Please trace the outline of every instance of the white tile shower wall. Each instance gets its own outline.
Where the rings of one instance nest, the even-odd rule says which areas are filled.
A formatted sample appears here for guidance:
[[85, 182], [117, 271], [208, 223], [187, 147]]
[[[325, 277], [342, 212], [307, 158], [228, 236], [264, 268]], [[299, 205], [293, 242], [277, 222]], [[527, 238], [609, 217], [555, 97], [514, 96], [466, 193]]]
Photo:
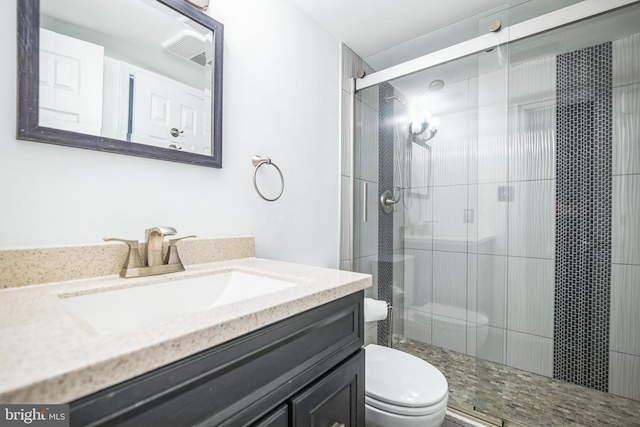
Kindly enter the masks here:
[[507, 107], [499, 108], [495, 107], [493, 108], [483, 108], [478, 111], [477, 167], [477, 183], [503, 183], [507, 180], [508, 162], [507, 116]]
[[430, 188], [412, 188], [407, 195], [408, 206], [405, 210], [405, 237], [404, 244], [405, 248], [432, 249], [433, 245], [431, 235], [436, 225], [433, 221], [434, 220], [433, 213], [433, 190]]
[[475, 77], [468, 80], [468, 134], [468, 142], [467, 146], [468, 156], [468, 183], [473, 184], [478, 183], [479, 168], [478, 155], [479, 124], [478, 105], [478, 78]]
[[634, 175], [621, 175], [613, 177], [613, 191], [612, 200], [613, 204], [612, 215], [612, 262], [616, 263], [640, 265], [640, 174]]
[[[481, 91], [480, 106], [494, 108], [478, 113], [478, 146], [476, 151], [474, 136], [469, 132], [469, 182], [474, 183], [476, 176], [473, 167], [478, 156], [477, 181], [484, 184], [468, 187], [466, 203], [478, 213], [477, 223], [468, 227], [469, 237], [488, 235], [496, 244], [479, 247], [477, 264], [469, 260], [467, 303], [469, 308], [487, 316], [490, 325], [488, 335], [479, 334], [476, 326], [468, 326], [465, 345], [458, 339], [444, 337], [445, 329], [430, 311], [427, 301], [455, 299], [450, 288], [445, 291], [440, 285], [447, 282], [442, 273], [446, 267], [445, 252], [416, 251], [410, 248], [445, 248], [435, 239], [405, 239], [406, 251], [413, 250], [419, 266], [433, 260], [429, 273], [416, 270], [416, 277], [434, 272], [433, 300], [423, 291], [407, 291], [406, 337], [461, 351], [491, 360], [547, 376], [553, 373], [553, 314], [555, 227], [555, 58], [546, 58], [510, 68], [509, 118], [509, 143], [504, 137], [505, 114], [498, 107], [500, 96]], [[614, 193], [613, 262], [620, 264], [613, 267], [612, 312], [612, 344], [610, 392], [632, 397], [638, 395], [640, 359], [636, 352], [638, 343], [635, 325], [639, 323], [630, 312], [629, 301], [637, 301], [640, 261], [640, 203], [637, 196], [640, 192], [640, 146], [636, 143], [640, 122], [638, 36], [633, 41], [614, 42], [614, 50], [626, 49], [630, 61], [621, 61], [614, 56], [614, 78], [616, 86], [627, 85], [614, 90], [614, 176]], [[459, 174], [441, 175], [430, 185], [437, 185], [428, 203], [409, 211], [407, 218], [439, 219], [445, 213], [452, 214], [463, 205], [459, 200], [465, 191], [448, 193], [443, 186], [459, 183]], [[497, 202], [498, 186], [507, 184], [514, 189], [512, 202]], [[455, 166], [455, 155], [440, 151], [438, 160]], [[455, 222], [446, 215], [445, 225], [456, 234]], [[494, 167], [496, 163], [510, 166], [508, 177], [503, 169]], [[508, 270], [508, 291], [501, 293], [500, 287], [505, 285]], [[500, 294], [509, 302], [492, 299]], [[505, 327], [507, 306], [509, 323]], [[493, 77], [499, 80], [500, 71]]]
[[462, 321], [448, 317], [436, 315], [434, 313], [432, 323], [432, 344], [436, 346], [440, 347], [461, 353], [467, 353], [467, 348], [466, 321]]
[[[407, 157], [411, 154], [408, 147], [408, 127], [404, 123], [403, 118], [406, 114], [404, 104], [399, 103], [398, 101], [392, 100], [394, 104], [394, 114], [396, 118], [396, 122], [394, 138], [393, 182], [393, 189], [394, 197], [399, 201], [394, 210], [393, 215], [393, 251], [402, 251], [404, 244], [405, 206], [408, 206], [407, 192], [409, 180], [408, 171], [406, 171]], [[406, 99], [404, 95], [396, 90], [393, 94], [402, 99]]]
[[[407, 257], [402, 254], [402, 250], [398, 250], [394, 255], [393, 278], [393, 295], [392, 302], [393, 328], [394, 346], [398, 341], [398, 340], [405, 336], [405, 320], [404, 316], [405, 296], [405, 271], [412, 271], [413, 261], [412, 257]], [[408, 264], [408, 268], [404, 267]]]
[[[379, 110], [379, 86], [374, 86], [369, 88], [363, 89], [357, 92], [356, 99], [364, 104], [377, 111]], [[363, 68], [368, 69], [366, 62]]]
[[[459, 185], [468, 183], [468, 158], [467, 154], [468, 128], [468, 114], [465, 110], [464, 112], [442, 116], [438, 117], [440, 121], [438, 133], [429, 143], [431, 146], [432, 162], [424, 166], [433, 170], [433, 181], [432, 185], [437, 186]], [[416, 146], [415, 150], [424, 150], [424, 148]]]
[[421, 342], [428, 344], [432, 344], [432, 314], [427, 312], [405, 308], [404, 312], [405, 318], [405, 337], [409, 339]]
[[[352, 162], [351, 156], [352, 132], [350, 119], [352, 106], [350, 78], [356, 75], [357, 71], [363, 67], [368, 73], [372, 71], [370, 67], [343, 43], [342, 50], [341, 132], [341, 201], [342, 205], [340, 226], [341, 232], [341, 268], [351, 269], [371, 273], [368, 257], [377, 255], [377, 206], [372, 206], [377, 196], [377, 169], [378, 165], [377, 150], [378, 115], [377, 110], [377, 88], [371, 88], [356, 94], [355, 122], [357, 137], [354, 149], [356, 158], [355, 169], [355, 176], [359, 178], [355, 184], [354, 207], [359, 210], [354, 219], [354, 266], [349, 265], [350, 212], [349, 211], [352, 188], [350, 183]], [[362, 222], [363, 208], [362, 204], [363, 196], [364, 180], [368, 182], [368, 222]]]
[[511, 204], [505, 201], [499, 201], [499, 192], [501, 187], [506, 188], [506, 183], [489, 183], [487, 184], [479, 184], [472, 187], [470, 194], [475, 196], [474, 204], [469, 207], [475, 208], [476, 218], [477, 236], [482, 238], [481, 244], [476, 245], [475, 249], [478, 253], [500, 255], [507, 255], [508, 210]]
[[507, 365], [513, 367], [545, 376], [551, 377], [553, 373], [553, 340], [535, 335], [525, 334], [513, 331], [507, 331]]
[[365, 297], [368, 297], [376, 299], [378, 298], [377, 281], [377, 253], [376, 255], [360, 257], [354, 259], [354, 271], [360, 272], [372, 275], [372, 287], [365, 289]]
[[[405, 239], [405, 254], [413, 249], [417, 262], [416, 278], [433, 273], [433, 290], [431, 296], [418, 287], [407, 291], [407, 336], [422, 340], [431, 339], [433, 344], [472, 355], [479, 349], [488, 359], [551, 374], [551, 356], [539, 367], [515, 348], [522, 342], [539, 354], [550, 355], [551, 340], [534, 334], [550, 336], [548, 311], [553, 309], [553, 277], [555, 190], [554, 127], [555, 113], [552, 102], [541, 103], [554, 95], [555, 59], [547, 59], [517, 66], [516, 77], [527, 82], [543, 74], [545, 85], [536, 89], [528, 84], [510, 98], [511, 111], [507, 109], [507, 70], [489, 59], [483, 66], [486, 74], [459, 84], [478, 91], [469, 95], [469, 106], [477, 99], [477, 109], [442, 117], [440, 134], [433, 140], [433, 180], [414, 178], [414, 184], [419, 182], [431, 188], [421, 191], [429, 198], [406, 212], [407, 221], [436, 221], [430, 237]], [[507, 341], [507, 247], [510, 255], [547, 258], [530, 262], [534, 264], [544, 263], [546, 273], [542, 279], [547, 303], [528, 306], [518, 297], [516, 279], [526, 279], [515, 271], [523, 261], [518, 258], [510, 261], [514, 271], [510, 277], [514, 292], [512, 304], [519, 310], [511, 310], [511, 326], [535, 333], [513, 335], [513, 342]], [[522, 326], [529, 313], [544, 310], [547, 319], [539, 330], [530, 331]], [[421, 329], [416, 319], [430, 320], [431, 336]], [[501, 186], [514, 188], [506, 200], [498, 200]], [[467, 325], [467, 332], [455, 333], [455, 319]], [[473, 222], [465, 223], [464, 209], [473, 209]], [[427, 158], [417, 160], [414, 154], [414, 171], [420, 162], [429, 166]], [[511, 162], [511, 178], [517, 182], [508, 182], [508, 166]], [[519, 149], [510, 151], [514, 141], [519, 142]], [[429, 266], [430, 272], [421, 272], [421, 265]], [[459, 267], [467, 263], [468, 271], [460, 271]], [[507, 344], [516, 346], [507, 353]], [[416, 247], [433, 251], [415, 251]]]
[[609, 392], [618, 395], [633, 399], [640, 400], [640, 336], [638, 332], [640, 325], [637, 303], [640, 299], [640, 145], [637, 138], [640, 133], [640, 33], [613, 42], [613, 161], [612, 232], [611, 313], [609, 365]]
[[556, 110], [555, 99], [531, 103], [510, 108], [509, 113], [510, 128], [509, 149], [509, 181], [555, 179], [556, 151]]
[[425, 147], [420, 146], [416, 144], [412, 144], [410, 150], [411, 155], [410, 186], [411, 189], [426, 188], [433, 185], [433, 173], [434, 175], [433, 166], [434, 162], [433, 155], [433, 151]]
[[467, 302], [467, 272], [465, 267], [467, 263], [467, 253], [433, 251], [433, 303], [442, 305], [446, 308], [441, 314], [455, 318], [463, 321], [467, 320], [466, 312]]
[[467, 253], [467, 225], [464, 214], [467, 207], [467, 199], [468, 185], [453, 185], [451, 186], [439, 186], [433, 188], [433, 220], [436, 221], [432, 224], [433, 250], [462, 252]]
[[342, 44], [341, 47], [342, 51], [341, 78], [342, 90], [350, 93], [351, 87], [350, 79], [356, 76], [359, 69], [363, 68], [364, 61], [357, 55], [346, 45]]
[[541, 336], [548, 338], [553, 338], [554, 309], [554, 289], [555, 285], [554, 278], [555, 264], [554, 260], [529, 258], [509, 257], [508, 266], [508, 286], [507, 290], [508, 300], [508, 330]]
[[613, 52], [613, 86], [616, 87], [636, 83], [640, 83], [640, 34], [636, 34], [629, 37], [614, 41], [612, 46]]
[[[413, 281], [415, 277], [416, 263], [416, 259], [411, 254], [403, 254], [403, 250], [398, 250], [393, 253], [392, 305], [394, 337], [405, 336], [405, 322], [404, 313], [405, 303], [407, 296], [404, 289], [410, 289], [411, 293], [415, 289]], [[371, 272], [374, 282], [378, 282], [378, 261], [377, 257], [371, 257]], [[377, 294], [370, 296], [375, 299], [380, 299]]]
[[351, 96], [349, 91], [343, 89], [341, 92], [341, 175], [344, 177], [350, 177], [352, 164], [351, 151], [351, 146], [352, 130], [350, 124], [350, 116], [352, 107], [351, 102]]
[[553, 332], [555, 232], [555, 126], [556, 60], [554, 56], [514, 65], [509, 68], [508, 121], [508, 151], [507, 202], [503, 203], [508, 218], [506, 235], [507, 297], [506, 317], [507, 327], [504, 335], [494, 334], [494, 340], [503, 335], [504, 359], [507, 365], [547, 376], [553, 376]]
[[506, 364], [506, 330], [501, 328], [487, 327], [486, 328], [469, 326], [467, 334], [467, 354], [476, 357], [493, 362], [502, 364]]
[[543, 101], [554, 100], [556, 96], [556, 56], [543, 58], [516, 65], [512, 65], [509, 70], [509, 91], [508, 98], [510, 107], [521, 106]]
[[508, 164], [507, 137], [508, 122], [507, 118], [508, 82], [509, 75], [508, 68], [502, 65], [497, 55], [503, 50], [496, 49], [489, 55], [481, 56], [480, 69], [481, 73], [478, 78], [477, 167], [477, 183], [502, 182], [506, 181]]
[[365, 329], [364, 343], [365, 345], [372, 344], [377, 344], [377, 322], [366, 322], [364, 327]]
[[422, 310], [425, 305], [432, 301], [433, 297], [433, 252], [429, 250], [411, 249], [404, 249], [405, 256], [410, 256], [414, 261], [410, 264], [405, 264], [405, 269], [404, 276], [408, 283], [405, 284], [405, 307], [417, 310]]
[[613, 175], [630, 174], [640, 174], [640, 144], [636, 143], [640, 132], [640, 84], [636, 83], [620, 87], [614, 87], [613, 92]]
[[[356, 93], [356, 105], [354, 114], [356, 138], [354, 150], [355, 159], [354, 206], [354, 265], [349, 268], [373, 275], [373, 287], [366, 293], [368, 297], [377, 298], [377, 280], [378, 266], [377, 262], [378, 246], [378, 210], [377, 205], [378, 185], [378, 90], [376, 86]], [[351, 110], [350, 85], [349, 78], [355, 75], [360, 68], [364, 68], [369, 73], [372, 69], [343, 44], [343, 80], [342, 151], [350, 152], [351, 132], [349, 119]], [[350, 223], [349, 206], [351, 194], [351, 164], [343, 164], [342, 168], [343, 178], [343, 189], [342, 200], [345, 205], [342, 210], [342, 245], [348, 249], [348, 234]], [[369, 341], [377, 342], [377, 324], [368, 325], [367, 336]], [[349, 255], [347, 250], [342, 250], [342, 256], [347, 259]], [[345, 157], [350, 161], [350, 156]]]
[[[502, 328], [506, 328], [507, 286], [507, 256], [501, 256], [487, 255], [477, 254], [477, 268], [474, 272], [470, 269], [469, 274], [470, 278], [475, 272], [477, 283], [477, 289], [475, 293], [476, 303], [474, 310], [481, 316], [486, 316], [487, 324], [493, 327]], [[471, 322], [475, 319], [469, 319]], [[472, 293], [471, 286], [470, 293]]]
[[640, 325], [640, 310], [638, 310], [638, 302], [640, 302], [640, 265], [633, 265], [613, 264], [612, 268], [611, 287], [611, 317], [610, 350], [631, 355], [640, 356], [640, 335], [638, 325]]
[[511, 183], [515, 192], [509, 206], [508, 239], [508, 255], [513, 256], [554, 259], [555, 255], [555, 180], [540, 180], [538, 181], [527, 181]]
[[[493, 50], [492, 58], [483, 55], [480, 57], [478, 81], [478, 109], [487, 111], [496, 109], [500, 111], [507, 105], [509, 84], [509, 74], [510, 70], [504, 65], [505, 61], [493, 54], [501, 54], [506, 55], [505, 46], [500, 47], [502, 48]], [[505, 118], [504, 114], [501, 118]]]
[[614, 352], [609, 352], [609, 392], [618, 395], [636, 400], [640, 400], [640, 357], [632, 355]]
[[488, 324], [488, 320], [489, 316], [486, 314], [486, 310], [482, 310], [482, 314], [480, 314], [478, 300], [486, 295], [480, 293], [478, 284], [480, 272], [479, 271], [479, 267], [478, 254], [469, 252], [467, 256], [467, 263], [466, 267], [467, 271], [467, 290], [466, 294], [467, 300], [467, 308], [470, 314], [467, 316], [467, 320], [471, 322], [479, 322], [479, 319], [487, 319], [486, 323]]
[[356, 158], [355, 167], [355, 176], [360, 179], [366, 180], [372, 182], [378, 182], [378, 111], [365, 103], [358, 101], [357, 103], [355, 119], [356, 121], [356, 133], [355, 154]]

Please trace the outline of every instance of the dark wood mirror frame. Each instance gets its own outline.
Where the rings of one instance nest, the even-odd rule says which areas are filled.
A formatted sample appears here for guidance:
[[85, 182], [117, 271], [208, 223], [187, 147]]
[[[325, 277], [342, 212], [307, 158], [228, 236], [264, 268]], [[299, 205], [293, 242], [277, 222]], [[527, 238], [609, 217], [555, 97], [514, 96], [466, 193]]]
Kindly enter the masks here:
[[40, 0], [19, 0], [17, 13], [18, 23], [18, 107], [17, 139], [27, 140], [121, 154], [191, 164], [200, 166], [218, 168], [222, 168], [222, 83], [224, 26], [220, 23], [181, 0], [155, 0], [182, 15], [213, 31], [212, 108], [212, 156], [205, 155], [158, 147], [137, 143], [40, 126], [39, 121], [39, 56]]

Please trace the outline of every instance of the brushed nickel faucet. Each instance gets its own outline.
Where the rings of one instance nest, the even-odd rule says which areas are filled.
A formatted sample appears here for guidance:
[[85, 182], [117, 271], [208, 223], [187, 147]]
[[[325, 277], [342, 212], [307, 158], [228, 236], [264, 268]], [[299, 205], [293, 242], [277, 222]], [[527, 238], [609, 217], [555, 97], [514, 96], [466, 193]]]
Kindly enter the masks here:
[[146, 266], [141, 259], [139, 249], [139, 242], [136, 240], [130, 240], [115, 238], [104, 238], [104, 241], [118, 241], [129, 245], [129, 252], [122, 269], [119, 275], [124, 278], [138, 277], [176, 272], [185, 270], [184, 266], [178, 254], [176, 243], [181, 240], [188, 238], [194, 238], [197, 236], [193, 235], [169, 240], [166, 256], [163, 256], [164, 236], [171, 236], [177, 234], [176, 230], [172, 227], [155, 227], [145, 230], [145, 244]]

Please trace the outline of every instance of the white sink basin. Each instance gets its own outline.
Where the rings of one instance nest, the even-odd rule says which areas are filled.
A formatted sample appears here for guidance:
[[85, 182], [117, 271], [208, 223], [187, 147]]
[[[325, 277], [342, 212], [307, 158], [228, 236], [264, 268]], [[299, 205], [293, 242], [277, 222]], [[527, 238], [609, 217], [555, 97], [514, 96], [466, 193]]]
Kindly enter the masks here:
[[267, 294], [297, 286], [295, 283], [237, 271], [227, 271], [227, 272], [167, 282], [101, 292], [78, 296], [60, 298], [63, 306], [75, 316], [85, 321], [101, 334], [108, 334], [149, 325], [159, 321], [168, 320], [184, 314], [193, 313]]

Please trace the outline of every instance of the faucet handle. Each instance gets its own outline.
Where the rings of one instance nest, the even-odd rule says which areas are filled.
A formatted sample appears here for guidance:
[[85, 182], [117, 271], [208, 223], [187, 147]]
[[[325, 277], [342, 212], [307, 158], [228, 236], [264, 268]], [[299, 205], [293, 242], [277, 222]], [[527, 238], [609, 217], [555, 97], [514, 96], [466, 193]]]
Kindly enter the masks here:
[[130, 240], [115, 238], [104, 238], [103, 240], [108, 242], [111, 241], [116, 241], [124, 243], [129, 246], [129, 252], [126, 260], [123, 266], [122, 272], [130, 268], [137, 268], [143, 266], [140, 256], [139, 251], [139, 242], [136, 240]]
[[176, 244], [179, 241], [189, 238], [196, 238], [196, 235], [189, 235], [191, 236], [186, 236], [178, 238], [168, 240], [168, 246], [166, 255], [164, 259], [164, 264], [183, 264], [179, 256], [178, 251]]
[[157, 227], [153, 227], [145, 230], [145, 236], [148, 240], [149, 235], [154, 232], [160, 235], [161, 236], [168, 236], [177, 234], [177, 232], [175, 228], [167, 226], [159, 226]]

